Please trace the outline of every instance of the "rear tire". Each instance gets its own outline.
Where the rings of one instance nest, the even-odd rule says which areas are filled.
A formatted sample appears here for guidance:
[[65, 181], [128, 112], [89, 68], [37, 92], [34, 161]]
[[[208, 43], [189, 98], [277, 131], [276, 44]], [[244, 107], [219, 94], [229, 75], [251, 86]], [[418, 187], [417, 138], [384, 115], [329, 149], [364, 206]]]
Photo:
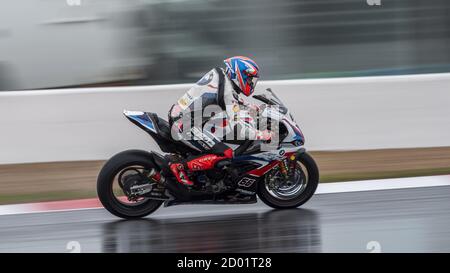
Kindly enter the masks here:
[[147, 152], [136, 150], [129, 150], [117, 154], [107, 161], [101, 170], [97, 182], [97, 193], [100, 201], [107, 210], [114, 215], [126, 219], [132, 219], [144, 217], [150, 214], [159, 208], [164, 201], [148, 199], [139, 204], [132, 205], [128, 205], [121, 202], [116, 198], [113, 191], [113, 187], [117, 174], [122, 170], [128, 167], [136, 165], [144, 167], [149, 170], [155, 168], [154, 164], [152, 161], [152, 155]]
[[287, 200], [278, 198], [272, 195], [266, 187], [265, 182], [266, 184], [265, 178], [258, 186], [258, 197], [267, 205], [273, 208], [280, 209], [286, 209], [299, 207], [309, 200], [314, 194], [317, 188], [319, 181], [319, 171], [317, 166], [314, 160], [310, 155], [305, 152], [298, 157], [298, 161], [305, 167], [308, 173], [308, 178], [306, 184], [306, 186], [303, 190], [299, 195]]

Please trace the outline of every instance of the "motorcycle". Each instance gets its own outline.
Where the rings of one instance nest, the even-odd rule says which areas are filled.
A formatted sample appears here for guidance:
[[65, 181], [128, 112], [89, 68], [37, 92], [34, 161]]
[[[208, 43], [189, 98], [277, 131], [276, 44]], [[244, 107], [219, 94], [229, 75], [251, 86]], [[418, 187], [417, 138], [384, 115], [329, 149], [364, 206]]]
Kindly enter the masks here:
[[97, 193], [102, 204], [112, 214], [125, 219], [140, 218], [148, 215], [157, 210], [161, 205], [168, 206], [187, 204], [248, 204], [257, 202], [257, 197], [269, 206], [278, 209], [285, 209], [299, 207], [310, 199], [315, 192], [319, 181], [319, 170], [314, 160], [304, 149], [304, 136], [288, 109], [270, 88], [252, 98], [260, 102], [260, 117], [276, 122], [267, 122], [266, 128], [279, 131], [278, 142], [273, 149], [266, 151], [261, 149], [266, 142], [254, 140], [228, 141], [235, 151], [232, 159], [219, 161], [212, 170], [189, 172], [188, 175], [195, 185], [189, 187], [178, 182], [169, 169], [169, 162], [175, 158], [181, 159], [201, 154], [200, 150], [184, 141], [177, 141], [172, 138], [169, 123], [154, 113], [135, 111], [124, 111], [125, 117], [150, 135], [156, 142], [164, 154], [153, 151], [129, 150], [118, 153], [108, 160], [100, 171], [97, 182]]

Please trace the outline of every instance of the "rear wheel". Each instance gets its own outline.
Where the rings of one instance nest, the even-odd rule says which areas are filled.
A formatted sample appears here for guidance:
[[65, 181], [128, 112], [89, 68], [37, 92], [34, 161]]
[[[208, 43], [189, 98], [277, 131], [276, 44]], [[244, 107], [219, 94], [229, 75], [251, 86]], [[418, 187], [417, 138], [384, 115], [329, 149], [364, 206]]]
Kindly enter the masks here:
[[289, 180], [285, 181], [281, 176], [280, 169], [275, 169], [265, 175], [265, 176], [258, 186], [258, 196], [264, 203], [271, 207], [281, 209], [294, 208], [300, 206], [306, 202], [312, 197], [316, 190], [319, 182], [319, 173], [318, 168], [313, 158], [308, 153], [304, 153], [298, 156], [296, 164], [297, 164], [294, 175]]
[[155, 167], [152, 161], [151, 154], [141, 151], [131, 150], [122, 152], [114, 156], [105, 163], [98, 177], [97, 184], [97, 191], [99, 199], [105, 208], [112, 214], [125, 219], [140, 218], [148, 215], [160, 207], [163, 201], [151, 199], [144, 197], [134, 197], [130, 195], [129, 189], [134, 186], [145, 185], [151, 182], [147, 175]]

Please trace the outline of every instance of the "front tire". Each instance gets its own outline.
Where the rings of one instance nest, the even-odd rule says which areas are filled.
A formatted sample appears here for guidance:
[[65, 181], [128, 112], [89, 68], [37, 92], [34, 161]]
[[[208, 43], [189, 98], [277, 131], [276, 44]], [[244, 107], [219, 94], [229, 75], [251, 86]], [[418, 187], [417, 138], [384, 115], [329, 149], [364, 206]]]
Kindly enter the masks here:
[[307, 202], [314, 194], [317, 188], [319, 181], [319, 171], [317, 166], [314, 160], [310, 155], [305, 152], [297, 157], [297, 163], [303, 165], [307, 173], [307, 180], [305, 185], [301, 192], [297, 194], [293, 194], [292, 198], [289, 198], [289, 196], [275, 195], [266, 185], [267, 182], [265, 178], [258, 186], [258, 197], [267, 205], [274, 208], [279, 209], [284, 209], [295, 208], [300, 206]]
[[107, 161], [101, 170], [97, 182], [97, 193], [100, 201], [107, 210], [114, 215], [126, 219], [132, 219], [144, 217], [150, 214], [159, 208], [163, 202], [159, 200], [145, 199], [142, 202], [133, 204], [134, 203], [129, 204], [122, 202], [114, 194], [113, 186], [118, 174], [123, 170], [131, 166], [140, 166], [148, 170], [155, 168], [151, 154], [143, 151], [135, 150], [129, 150], [117, 154]]

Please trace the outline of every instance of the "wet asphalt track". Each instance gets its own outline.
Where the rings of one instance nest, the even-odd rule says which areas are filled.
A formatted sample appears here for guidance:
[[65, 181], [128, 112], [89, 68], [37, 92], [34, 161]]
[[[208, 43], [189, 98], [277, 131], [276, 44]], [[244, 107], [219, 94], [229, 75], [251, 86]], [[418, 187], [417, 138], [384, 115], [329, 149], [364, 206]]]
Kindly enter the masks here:
[[70, 252], [66, 248], [69, 241], [78, 241], [82, 252], [369, 252], [368, 247], [380, 245], [382, 252], [450, 252], [450, 186], [436, 187], [317, 195], [301, 209], [287, 210], [283, 211], [270, 209], [260, 202], [253, 205], [212, 206], [202, 205], [177, 206], [158, 210], [154, 215], [142, 220], [125, 221], [115, 218], [102, 209], [62, 212], [0, 216], [0, 252]]

